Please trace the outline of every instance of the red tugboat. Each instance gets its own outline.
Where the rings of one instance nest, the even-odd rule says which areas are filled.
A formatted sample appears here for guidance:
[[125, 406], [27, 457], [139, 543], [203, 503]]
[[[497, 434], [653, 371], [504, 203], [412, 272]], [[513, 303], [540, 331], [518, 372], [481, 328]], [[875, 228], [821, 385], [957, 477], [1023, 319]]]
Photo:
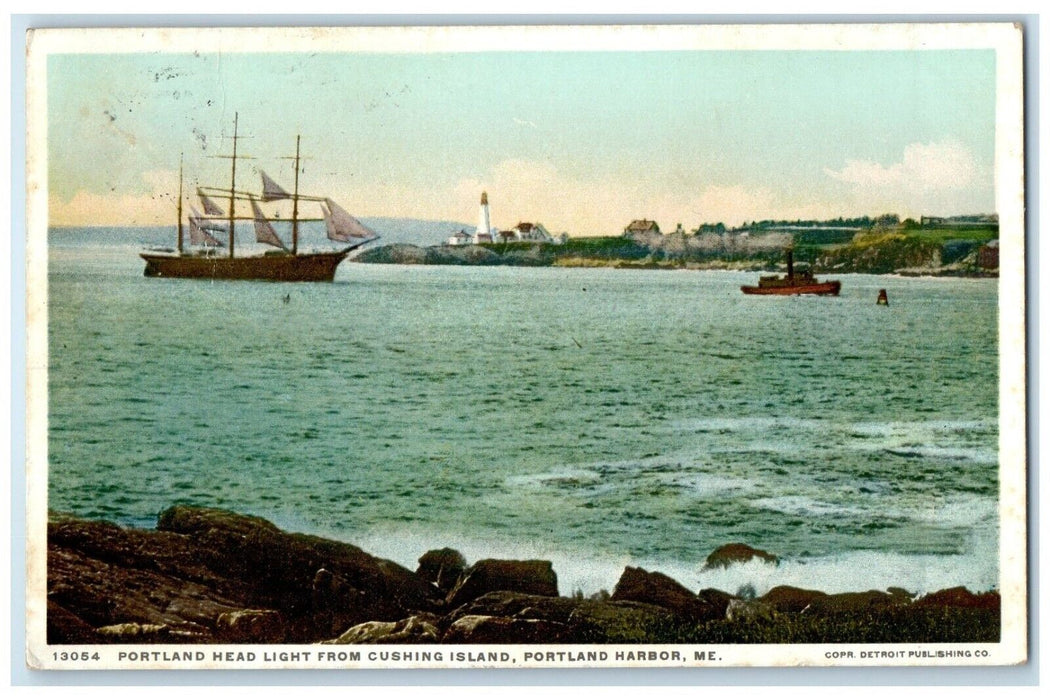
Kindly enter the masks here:
[[743, 294], [756, 295], [800, 295], [804, 294], [838, 296], [842, 283], [838, 281], [821, 282], [813, 277], [809, 270], [795, 272], [793, 262], [793, 251], [789, 248], [786, 252], [787, 268], [787, 275], [782, 277], [774, 275], [760, 277], [758, 286], [741, 286]]

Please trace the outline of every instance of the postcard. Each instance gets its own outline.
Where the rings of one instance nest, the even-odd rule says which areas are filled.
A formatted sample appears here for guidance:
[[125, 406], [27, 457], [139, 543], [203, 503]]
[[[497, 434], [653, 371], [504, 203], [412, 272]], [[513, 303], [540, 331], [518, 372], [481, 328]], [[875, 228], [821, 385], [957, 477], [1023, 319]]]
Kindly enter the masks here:
[[1012, 23], [918, 24], [474, 26], [40, 29], [27, 34], [27, 665], [34, 669], [320, 669], [842, 666], [1005, 666], [1028, 660], [1023, 31]]

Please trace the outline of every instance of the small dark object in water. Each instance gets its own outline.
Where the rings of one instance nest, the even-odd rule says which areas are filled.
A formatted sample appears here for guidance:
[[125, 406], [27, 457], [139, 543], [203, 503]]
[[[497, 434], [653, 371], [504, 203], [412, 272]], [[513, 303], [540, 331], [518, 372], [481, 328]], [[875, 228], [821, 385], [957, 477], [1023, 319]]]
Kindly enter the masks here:
[[283, 298], [283, 303], [288, 304], [290, 301], [290, 294], [286, 294]]
[[880, 289], [878, 295], [877, 301], [877, 305], [884, 305], [888, 306], [888, 298], [887, 293], [885, 289]]

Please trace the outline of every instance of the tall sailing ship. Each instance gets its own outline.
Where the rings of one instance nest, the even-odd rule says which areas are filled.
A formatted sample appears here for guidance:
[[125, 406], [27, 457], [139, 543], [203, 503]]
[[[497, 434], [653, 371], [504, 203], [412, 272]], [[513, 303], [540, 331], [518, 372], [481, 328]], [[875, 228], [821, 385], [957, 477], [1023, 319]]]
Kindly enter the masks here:
[[[237, 189], [238, 137], [235, 114], [232, 154], [220, 156], [231, 160], [230, 188], [200, 187], [196, 191], [204, 213], [191, 206], [188, 217], [189, 246], [185, 246], [183, 216], [183, 176], [180, 162], [178, 209], [177, 248], [149, 251], [140, 254], [146, 263], [144, 276], [157, 277], [289, 281], [333, 281], [337, 266], [354, 250], [376, 239], [378, 235], [329, 198], [299, 194], [300, 138], [296, 139], [294, 190], [290, 194], [261, 169], [262, 190], [257, 194]], [[328, 239], [348, 245], [333, 250], [305, 252], [299, 251], [300, 223], [324, 221]], [[253, 221], [256, 241], [274, 247], [261, 255], [235, 256], [236, 221]], [[259, 204], [290, 199], [293, 211], [290, 218], [266, 217]], [[272, 222], [291, 222], [290, 246], [277, 234]], [[300, 203], [317, 203], [322, 217], [300, 217]], [[251, 215], [237, 213], [237, 203], [250, 205]], [[222, 201], [228, 207], [225, 212], [216, 200]]]

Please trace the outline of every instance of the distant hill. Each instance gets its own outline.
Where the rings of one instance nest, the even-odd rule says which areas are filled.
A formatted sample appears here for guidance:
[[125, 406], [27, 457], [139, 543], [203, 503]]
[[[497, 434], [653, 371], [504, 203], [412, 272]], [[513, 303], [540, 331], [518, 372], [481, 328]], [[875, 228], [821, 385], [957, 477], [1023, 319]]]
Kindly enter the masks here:
[[474, 225], [450, 221], [437, 221], [401, 218], [382, 217], [360, 219], [364, 223], [382, 236], [381, 242], [385, 244], [406, 244], [424, 246], [441, 245], [453, 234], [465, 228], [473, 233]]

